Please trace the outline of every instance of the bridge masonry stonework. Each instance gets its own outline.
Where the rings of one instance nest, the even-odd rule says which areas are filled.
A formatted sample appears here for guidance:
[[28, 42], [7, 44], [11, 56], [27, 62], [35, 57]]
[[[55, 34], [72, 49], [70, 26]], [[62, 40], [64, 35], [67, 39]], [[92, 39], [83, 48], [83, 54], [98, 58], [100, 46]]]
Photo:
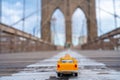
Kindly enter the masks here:
[[87, 31], [88, 41], [90, 41], [96, 38], [97, 36], [97, 28], [96, 15], [95, 4], [95, 0], [42, 0], [42, 24], [41, 22], [42, 30], [42, 39], [48, 42], [51, 42], [51, 29], [50, 27], [51, 23], [50, 23], [52, 15], [56, 9], [60, 9], [64, 15], [65, 19], [65, 22], [66, 26], [65, 24], [66, 34], [66, 44], [68, 44], [72, 45], [72, 23], [71, 19], [74, 12], [77, 8], [80, 8], [84, 13], [86, 17], [87, 21]]

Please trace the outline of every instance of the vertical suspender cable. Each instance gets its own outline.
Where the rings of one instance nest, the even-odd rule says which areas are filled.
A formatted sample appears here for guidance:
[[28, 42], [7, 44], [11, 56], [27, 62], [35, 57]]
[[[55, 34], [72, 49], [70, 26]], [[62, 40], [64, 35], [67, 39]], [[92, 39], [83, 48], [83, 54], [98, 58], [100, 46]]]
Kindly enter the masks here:
[[57, 28], [56, 23], [57, 20], [54, 16], [53, 21], [53, 25], [54, 35], [57, 42], [58, 43], [60, 43], [59, 36], [57, 30], [56, 26]]
[[56, 26], [57, 28], [56, 23], [57, 19], [55, 19], [54, 26], [55, 33], [56, 39], [57, 42], [60, 43], [59, 38], [58, 31], [57, 33], [57, 29]]
[[[36, 5], [37, 9], [37, 20], [36, 18], [37, 22], [36, 20], [37, 24], [37, 30], [39, 26], [39, 9], [38, 11], [39, 7], [39, 0], [37, 0], [37, 7]], [[35, 31], [37, 31], [36, 34], [38, 34], [38, 30]]]
[[[38, 0], [36, 0], [36, 24], [33, 28], [33, 36], [36, 36], [36, 31], [38, 30], [36, 30], [38, 26], [38, 12], [39, 14], [38, 7]], [[37, 31], [37, 33], [38, 33], [38, 32]]]
[[0, 23], [2, 23], [2, 0], [0, 0]]
[[54, 26], [54, 35], [57, 42], [58, 40], [58, 39], [56, 28], [56, 18], [54, 22], [53, 21], [54, 25], [53, 28]]
[[82, 35], [81, 40], [82, 38], [82, 44], [84, 44], [84, 39], [83, 41], [85, 34], [84, 35], [85, 27], [85, 19], [83, 19], [82, 26]]
[[[101, 11], [99, 7], [99, 26], [98, 27], [100, 28], [98, 28], [100, 32], [101, 36], [103, 33], [101, 27], [102, 27], [101, 24]], [[99, 0], [98, 2], [98, 6], [101, 7], [101, 1]]]
[[[0, 23], [2, 23], [2, 0], [0, 0]], [[1, 49], [2, 50], [1, 42], [2, 43], [1, 39], [2, 37], [2, 30], [0, 28], [0, 53], [2, 53]]]
[[[51, 23], [52, 23], [52, 27], [53, 31], [52, 34], [53, 32], [52, 37], [52, 41], [54, 45], [55, 43], [56, 36], [55, 25], [56, 19], [57, 18], [53, 17]], [[53, 38], [53, 36], [54, 36], [54, 37]]]
[[84, 24], [85, 19], [83, 19], [82, 24], [82, 37], [85, 36], [84, 32], [85, 26], [85, 22]]
[[[113, 4], [114, 14], [114, 20], [115, 28], [119, 27], [117, 25], [117, 20], [116, 9], [116, 5], [115, 7], [116, 3], [115, 1], [117, 0], [113, 0]], [[117, 46], [116, 47], [116, 49], [118, 49]], [[111, 43], [113, 44], [115, 43]], [[115, 47], [114, 45], [113, 46]]]
[[[40, 34], [40, 36], [39, 36], [41, 38], [41, 35], [42, 35], [41, 30], [42, 30], [42, 19], [41, 18], [43, 17], [41, 16], [42, 15], [42, 0], [38, 0], [39, 1], [39, 22], [41, 23], [39, 24], [39, 34]], [[42, 17], [40, 18], [40, 16]], [[41, 20], [40, 19], [41, 19]]]
[[[54, 42], [57, 38], [56, 37], [57, 37], [56, 32], [56, 20], [57, 19], [53, 20], [53, 24], [54, 34], [55, 37], [54, 38], [55, 39]], [[54, 43], [55, 45], [55, 42]]]
[[36, 36], [36, 31], [38, 30], [36, 30], [38, 26], [38, 12], [39, 14], [38, 7], [38, 3], [39, 5], [38, 0], [36, 0], [36, 24], [33, 28], [33, 35]]
[[[57, 42], [60, 43], [59, 38], [59, 37], [57, 30], [56, 26], [57, 27], [56, 22], [55, 21], [55, 27], [54, 25], [56, 37]], [[57, 22], [57, 19], [56, 20]]]
[[22, 31], [24, 31], [25, 21], [25, 0], [23, 0], [23, 22], [22, 27]]
[[[25, 20], [25, 0], [23, 0], [23, 14], [22, 17], [23, 15], [22, 22], [23, 20], [22, 28], [23, 33], [24, 32]], [[24, 51], [24, 47], [23, 49], [24, 45], [24, 40], [22, 43], [22, 51]]]
[[115, 0], [113, 0], [113, 4], [114, 14], [114, 20], [115, 26], [117, 29], [117, 18], [116, 11], [115, 2], [116, 4]]

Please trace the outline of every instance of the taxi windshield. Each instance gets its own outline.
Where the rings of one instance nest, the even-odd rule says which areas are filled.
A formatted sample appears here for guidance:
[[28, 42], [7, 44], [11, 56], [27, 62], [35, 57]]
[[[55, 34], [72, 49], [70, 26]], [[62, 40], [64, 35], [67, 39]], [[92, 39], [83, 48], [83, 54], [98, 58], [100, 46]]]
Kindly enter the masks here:
[[62, 60], [62, 63], [73, 63], [73, 60]]

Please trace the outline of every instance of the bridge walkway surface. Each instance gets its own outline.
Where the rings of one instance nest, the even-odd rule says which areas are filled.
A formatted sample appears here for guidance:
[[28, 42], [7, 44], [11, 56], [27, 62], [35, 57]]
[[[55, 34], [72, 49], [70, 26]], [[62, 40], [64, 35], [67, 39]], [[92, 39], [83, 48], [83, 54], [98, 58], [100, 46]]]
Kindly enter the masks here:
[[[119, 80], [120, 70], [120, 52], [118, 51], [103, 51], [99, 50], [93, 51], [81, 51], [69, 50], [66, 50], [62, 51], [47, 51], [39, 52], [21, 53], [4, 54], [0, 54], [0, 80]], [[77, 59], [79, 63], [79, 73], [78, 77], [73, 77], [69, 75], [59, 78], [57, 77], [56, 72], [56, 64], [58, 59], [66, 54], [66, 53], [69, 54]]]

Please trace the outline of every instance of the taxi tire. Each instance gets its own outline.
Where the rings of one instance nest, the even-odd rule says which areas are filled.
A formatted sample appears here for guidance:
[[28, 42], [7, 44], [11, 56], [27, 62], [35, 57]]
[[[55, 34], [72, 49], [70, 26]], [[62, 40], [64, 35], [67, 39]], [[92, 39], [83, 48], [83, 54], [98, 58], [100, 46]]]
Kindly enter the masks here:
[[62, 77], [62, 73], [57, 73], [58, 78], [59, 77]]
[[78, 73], [74, 73], [74, 76], [77, 77], [78, 75]]

